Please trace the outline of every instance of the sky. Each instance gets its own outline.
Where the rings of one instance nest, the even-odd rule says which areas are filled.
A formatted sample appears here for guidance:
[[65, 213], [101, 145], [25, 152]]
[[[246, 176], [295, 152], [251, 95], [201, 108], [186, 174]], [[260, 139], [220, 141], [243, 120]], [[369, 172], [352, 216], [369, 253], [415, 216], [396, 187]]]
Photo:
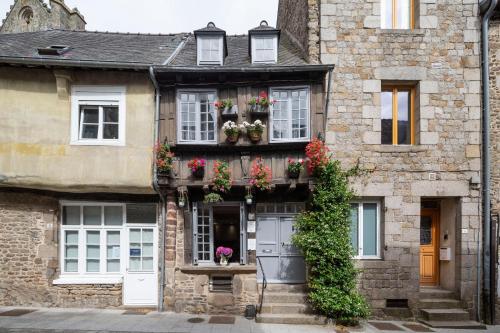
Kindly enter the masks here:
[[[229, 34], [246, 34], [248, 30], [259, 25], [261, 20], [267, 20], [270, 26], [276, 26], [278, 0], [65, 0], [66, 5], [71, 8], [77, 7], [84, 16], [87, 23], [86, 29], [90, 30], [127, 32], [158, 33], [191, 32], [199, 28], [205, 27], [208, 22], [212, 21], [219, 27], [225, 30]], [[6, 14], [14, 0], [0, 0], [0, 19], [4, 19]], [[48, 4], [50, 0], [43, 0]]]

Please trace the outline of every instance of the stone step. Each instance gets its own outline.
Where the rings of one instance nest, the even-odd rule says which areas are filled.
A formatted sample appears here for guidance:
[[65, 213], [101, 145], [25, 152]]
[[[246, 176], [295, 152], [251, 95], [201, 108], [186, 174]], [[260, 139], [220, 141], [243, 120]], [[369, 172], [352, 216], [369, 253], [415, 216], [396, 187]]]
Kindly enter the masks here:
[[[305, 303], [307, 299], [307, 294], [303, 293], [293, 292], [288, 293], [284, 292], [270, 292], [266, 289], [264, 293], [264, 303]], [[260, 294], [259, 296], [259, 302], [260, 300]]]
[[420, 298], [425, 299], [458, 299], [458, 298], [457, 294], [453, 291], [446, 290], [438, 288], [420, 288], [419, 294]]
[[327, 318], [320, 316], [311, 315], [303, 314], [259, 314], [256, 318], [257, 323], [285, 324], [308, 325], [324, 325], [328, 323]]
[[[302, 293], [306, 292], [307, 288], [308, 287], [304, 284], [272, 284], [268, 283], [265, 292], [295, 292]], [[261, 290], [263, 284], [259, 284], [258, 289]]]
[[484, 324], [477, 322], [468, 320], [466, 321], [432, 321], [424, 320], [420, 319], [419, 321], [424, 324], [433, 328], [453, 329], [476, 330], [483, 330], [487, 328]]
[[424, 320], [431, 321], [470, 321], [470, 315], [466, 310], [455, 308], [457, 309], [420, 309], [420, 312]]
[[262, 314], [312, 314], [313, 312], [310, 306], [306, 304], [302, 303], [264, 303], [262, 307]]
[[420, 299], [418, 303], [418, 307], [420, 308], [431, 309], [448, 309], [459, 308], [461, 307], [461, 303], [460, 301], [456, 299], [440, 298], [430, 298], [428, 299]]

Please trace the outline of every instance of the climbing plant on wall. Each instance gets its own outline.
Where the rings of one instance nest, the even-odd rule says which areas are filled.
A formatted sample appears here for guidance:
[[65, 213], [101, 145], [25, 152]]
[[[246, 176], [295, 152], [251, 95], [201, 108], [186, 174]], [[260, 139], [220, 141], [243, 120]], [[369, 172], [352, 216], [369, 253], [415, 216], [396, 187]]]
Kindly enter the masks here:
[[349, 176], [355, 174], [357, 169], [345, 171], [341, 168], [339, 161], [333, 159], [322, 141], [315, 139], [309, 145], [306, 151], [310, 162], [312, 157], [313, 163], [309, 163], [310, 171], [315, 176], [315, 185], [309, 210], [298, 216], [296, 224], [298, 230], [293, 239], [294, 244], [299, 247], [302, 251], [309, 270], [308, 280], [309, 292], [309, 301], [318, 312], [330, 318], [345, 322], [354, 322], [369, 315], [369, 310], [365, 300], [356, 289], [356, 280], [358, 272], [354, 266], [353, 257], [354, 253], [350, 241], [350, 204], [353, 194], [349, 187]]

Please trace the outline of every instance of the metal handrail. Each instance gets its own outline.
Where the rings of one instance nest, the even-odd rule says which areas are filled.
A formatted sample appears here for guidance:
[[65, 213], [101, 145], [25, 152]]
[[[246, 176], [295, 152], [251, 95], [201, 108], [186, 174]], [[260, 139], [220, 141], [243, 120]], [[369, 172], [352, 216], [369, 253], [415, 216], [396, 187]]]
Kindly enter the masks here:
[[262, 265], [261, 260], [259, 256], [256, 256], [257, 259], [260, 267], [263, 279], [263, 281], [261, 295], [258, 311], [259, 315], [261, 312], [263, 303], [264, 295], [264, 291], [267, 287], [267, 281], [264, 270]]

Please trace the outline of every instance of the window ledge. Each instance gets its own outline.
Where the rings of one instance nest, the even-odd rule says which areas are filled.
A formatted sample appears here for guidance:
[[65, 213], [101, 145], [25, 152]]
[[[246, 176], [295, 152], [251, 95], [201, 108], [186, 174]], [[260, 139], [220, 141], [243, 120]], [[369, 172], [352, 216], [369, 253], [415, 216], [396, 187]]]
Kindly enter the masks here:
[[123, 280], [122, 276], [106, 277], [94, 277], [72, 276], [64, 276], [66, 277], [61, 277], [57, 279], [53, 280], [52, 285], [60, 285], [81, 284], [122, 284]]
[[398, 153], [419, 152], [424, 152], [428, 150], [428, 148], [418, 145], [376, 145], [378, 146], [370, 145], [364, 145], [366, 146], [370, 146], [373, 148], [369, 150], [381, 153]]
[[377, 34], [385, 35], [404, 36], [424, 36], [425, 34], [425, 30], [423, 29], [412, 29], [414, 30], [408, 29], [383, 29], [377, 28], [376, 30]]
[[190, 265], [182, 266], [177, 269], [184, 273], [199, 274], [222, 273], [234, 273], [232, 274], [240, 273], [247, 274], [256, 273], [257, 269], [256, 265], [247, 265], [231, 264], [228, 266], [210, 265], [202, 266], [198, 266]]
[[70, 145], [81, 146], [125, 146], [125, 143], [122, 141], [114, 141], [94, 140], [78, 140], [76, 141], [72, 141], [71, 140]]

